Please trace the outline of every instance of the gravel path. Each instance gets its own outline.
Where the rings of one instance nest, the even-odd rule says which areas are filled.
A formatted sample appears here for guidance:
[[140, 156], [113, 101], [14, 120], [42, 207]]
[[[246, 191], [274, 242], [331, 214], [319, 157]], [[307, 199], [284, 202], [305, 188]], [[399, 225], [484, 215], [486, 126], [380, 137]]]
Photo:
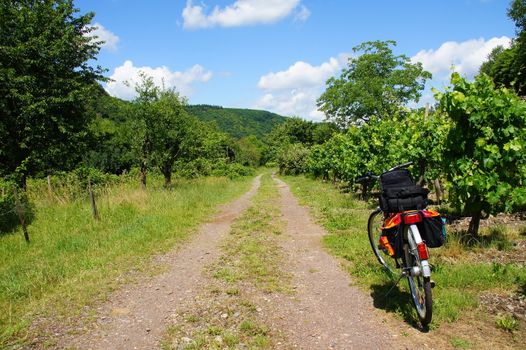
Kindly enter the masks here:
[[[341, 264], [323, 250], [320, 243], [325, 231], [313, 222], [307, 209], [299, 205], [286, 184], [275, 178], [281, 197], [276, 206], [281, 209], [281, 220], [285, 223], [284, 232], [279, 237], [278, 242], [286, 257], [282, 263], [282, 270], [291, 276], [292, 293], [263, 293], [255, 291], [253, 286], [240, 287], [235, 293], [251, 299], [258, 320], [270, 327], [270, 334], [280, 334], [272, 343], [275, 349], [420, 349], [437, 347], [426, 344], [426, 336], [374, 308], [372, 298], [360, 289], [353, 286], [350, 277], [342, 268]], [[108, 303], [100, 309], [94, 326], [73, 335], [62, 338], [57, 344], [57, 348], [100, 349], [158, 349], [176, 320], [194, 310], [219, 308], [227, 299], [218, 299], [213, 306], [214, 298], [208, 298], [210, 286], [215, 283], [206, 272], [207, 267], [218, 261], [220, 255], [219, 244], [237, 217], [250, 206], [250, 199], [257, 192], [261, 179], [257, 176], [251, 190], [234, 203], [223, 207], [220, 213], [200, 228], [199, 232], [190, 243], [160, 258], [163, 264], [169, 265], [168, 271], [140, 283], [127, 286], [113, 295]]]
[[349, 276], [337, 261], [323, 250], [320, 243], [325, 231], [318, 225], [313, 222], [307, 208], [301, 207], [284, 182], [276, 178], [281, 194], [282, 219], [286, 222], [286, 234], [281, 243], [289, 259], [286, 264], [290, 273], [294, 276], [292, 282], [296, 293], [292, 296], [282, 295], [274, 300], [273, 322], [275, 327], [283, 329], [292, 347], [303, 349], [381, 349], [428, 348], [426, 343], [415, 344], [413, 339], [409, 341], [408, 337], [399, 338], [405, 332], [415, 333], [415, 331], [391, 319], [384, 313], [374, 308], [372, 298], [357, 287], [351, 286], [352, 282]]

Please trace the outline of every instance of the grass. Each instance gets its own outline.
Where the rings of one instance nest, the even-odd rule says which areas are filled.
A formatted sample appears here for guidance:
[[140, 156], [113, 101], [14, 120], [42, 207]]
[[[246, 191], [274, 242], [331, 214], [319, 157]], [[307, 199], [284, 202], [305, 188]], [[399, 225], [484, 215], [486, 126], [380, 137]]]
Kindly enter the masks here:
[[[365, 289], [370, 290], [376, 306], [400, 315], [408, 322], [416, 326], [418, 322], [405, 283], [401, 283], [386, 297], [387, 293], [393, 283], [384, 272], [372, 253], [367, 236], [367, 220], [371, 210], [366, 203], [359, 201], [350, 194], [342, 193], [328, 184], [302, 177], [284, 177], [302, 204], [311, 208], [314, 216], [327, 230], [329, 234], [324, 237], [324, 243], [331, 253], [348, 261], [347, 267], [349, 271]], [[479, 295], [485, 291], [516, 291], [526, 285], [526, 270], [521, 264], [492, 262], [468, 258], [468, 256], [480, 255], [490, 249], [505, 251], [511, 249], [508, 233], [501, 227], [496, 227], [484, 233], [480, 242], [469, 247], [464, 244], [458, 239], [453, 238], [446, 246], [431, 251], [431, 262], [434, 266], [432, 277], [438, 285], [433, 290], [433, 300], [434, 306], [432, 327], [435, 328], [445, 322], [455, 322], [464, 312], [475, 311], [479, 304]]]
[[513, 332], [519, 329], [519, 322], [512, 316], [507, 314], [497, 318], [495, 322], [496, 322], [496, 327], [508, 332]]
[[276, 205], [279, 195], [276, 187], [271, 177], [267, 174], [262, 177], [260, 189], [253, 199], [253, 204], [232, 226], [229, 236], [222, 245], [223, 254], [215, 268], [214, 277], [222, 279], [227, 282], [248, 281], [263, 291], [268, 292], [284, 291], [288, 289], [287, 284], [287, 277], [281, 272], [280, 265], [282, 258], [276, 239], [282, 232], [282, 224], [278, 219], [280, 212]]
[[32, 201], [35, 205], [35, 219], [28, 228], [31, 236], [31, 243], [26, 245], [20, 232], [0, 235], [0, 255], [3, 261], [0, 270], [0, 347], [24, 341], [29, 336], [28, 327], [36, 318], [43, 319], [50, 318], [63, 320], [80, 315], [83, 307], [105, 299], [111, 291], [134, 276], [146, 273], [155, 273], [156, 269], [150, 262], [150, 257], [155, 254], [166, 252], [183, 241], [207, 218], [215, 211], [218, 205], [232, 200], [249, 189], [251, 179], [246, 178], [233, 181], [221, 178], [207, 178], [197, 180], [177, 181], [172, 190], [163, 190], [160, 179], [151, 181], [147, 191], [139, 190], [137, 181], [117, 184], [98, 195], [97, 202], [101, 218], [99, 222], [92, 220], [90, 204], [85, 200], [67, 201], [58, 201], [44, 194], [40, 197], [33, 195]]
[[453, 337], [450, 342], [453, 347], [457, 349], [468, 349], [472, 347], [471, 343], [468, 341], [462, 338], [458, 337]]

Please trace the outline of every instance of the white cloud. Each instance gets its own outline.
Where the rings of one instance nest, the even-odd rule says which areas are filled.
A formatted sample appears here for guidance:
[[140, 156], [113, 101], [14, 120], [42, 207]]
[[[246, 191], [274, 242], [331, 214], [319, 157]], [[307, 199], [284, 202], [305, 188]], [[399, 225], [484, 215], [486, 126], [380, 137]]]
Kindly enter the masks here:
[[449, 41], [444, 43], [437, 49], [422, 50], [410, 59], [414, 62], [421, 62], [424, 68], [432, 73], [434, 80], [448, 80], [453, 67], [455, 71], [469, 78], [473, 78], [478, 72], [480, 66], [487, 58], [492, 49], [500, 45], [508, 48], [512, 40], [505, 36], [498, 38], [497, 37], [486, 40], [482, 38], [469, 40], [462, 42]]
[[202, 66], [197, 64], [186, 70], [181, 72], [180, 71], [172, 72], [168, 67], [164, 66], [152, 68], [147, 66], [139, 67], [135, 67], [132, 61], [128, 60], [121, 66], [116, 68], [114, 72], [111, 76], [112, 81], [108, 82], [105, 88], [108, 93], [113, 96], [128, 100], [132, 99], [136, 96], [135, 85], [140, 82], [140, 72], [152, 77], [156, 85], [168, 88], [176, 88], [182, 95], [187, 96], [192, 93], [192, 85], [197, 82], [207, 82], [212, 78], [213, 72], [205, 70]]
[[301, 7], [300, 5], [299, 11], [296, 13], [295, 18], [296, 21], [304, 22], [310, 17], [311, 13], [309, 9], [303, 5]]
[[346, 59], [342, 56], [341, 58], [337, 58], [331, 57], [328, 62], [325, 62], [318, 66], [312, 66], [311, 64], [301, 61], [299, 61], [290, 66], [286, 71], [282, 71], [275, 73], [270, 73], [261, 77], [258, 83], [258, 87], [262, 89], [285, 89], [318, 86], [326, 81], [327, 78], [333, 75], [341, 69], [342, 63], [345, 63]]
[[[215, 7], [209, 14], [205, 13], [206, 9], [206, 5], [193, 5], [193, 0], [188, 0], [182, 13], [183, 21], [183, 28], [192, 29], [206, 28], [218, 26], [227, 27], [235, 27], [259, 24], [273, 23], [290, 15], [293, 11], [299, 5], [301, 0], [238, 0], [224, 8]], [[311, 12], [303, 5], [296, 16], [305, 21], [309, 16]]]
[[347, 54], [341, 54], [336, 58], [332, 57], [327, 61], [317, 66], [301, 61], [294, 63], [286, 70], [274, 73], [270, 73], [261, 77], [258, 83], [258, 87], [265, 91], [255, 104], [255, 108], [267, 109], [283, 115], [292, 116], [299, 116], [308, 119], [320, 121], [324, 118], [324, 114], [317, 110], [316, 101], [324, 89], [326, 80], [330, 77], [336, 75], [345, 65], [350, 56]]
[[103, 26], [99, 23], [95, 23], [93, 26], [94, 30], [87, 34], [88, 36], [92, 37], [97, 41], [103, 41], [101, 48], [107, 49], [110, 51], [117, 51], [117, 45], [119, 41], [119, 37], [113, 33], [108, 30]]

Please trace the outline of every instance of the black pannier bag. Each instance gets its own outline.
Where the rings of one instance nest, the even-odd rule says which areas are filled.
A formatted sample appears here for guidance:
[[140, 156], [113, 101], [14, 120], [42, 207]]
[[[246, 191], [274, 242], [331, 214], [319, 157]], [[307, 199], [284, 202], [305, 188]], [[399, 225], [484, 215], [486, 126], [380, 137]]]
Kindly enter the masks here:
[[406, 210], [423, 210], [427, 205], [427, 197], [429, 190], [425, 189], [420, 186], [416, 185], [411, 177], [409, 170], [405, 169], [398, 169], [393, 171], [387, 172], [380, 176], [380, 184], [382, 189], [379, 200], [381, 209], [385, 212], [402, 212]]
[[441, 216], [426, 216], [422, 213], [421, 213], [423, 221], [417, 224], [422, 239], [426, 244], [427, 247], [431, 248], [435, 248], [440, 247], [444, 244], [446, 239], [445, 235], [444, 224], [442, 220]]

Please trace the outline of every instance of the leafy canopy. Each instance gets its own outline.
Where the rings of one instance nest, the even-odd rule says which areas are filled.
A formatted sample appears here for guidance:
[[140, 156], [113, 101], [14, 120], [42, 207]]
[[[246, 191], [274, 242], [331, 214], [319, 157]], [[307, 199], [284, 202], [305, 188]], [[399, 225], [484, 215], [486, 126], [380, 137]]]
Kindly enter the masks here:
[[0, 176], [15, 175], [17, 181], [24, 186], [26, 176], [56, 169], [73, 167], [80, 159], [86, 146], [87, 126], [91, 117], [86, 108], [97, 80], [102, 80], [102, 69], [91, 67], [88, 62], [96, 57], [101, 44], [86, 36], [93, 29], [89, 25], [93, 16], [92, 12], [78, 17], [72, 0], [13, 0], [0, 2], [0, 136], [2, 140], [0, 148]]
[[487, 61], [482, 64], [479, 73], [489, 75], [497, 85], [501, 85], [509, 88], [513, 88], [518, 94], [522, 96], [526, 95], [526, 24], [526, 0], [513, 0], [508, 11], [508, 17], [515, 22], [517, 37], [514, 39], [510, 48], [505, 49], [501, 46], [494, 49], [488, 56]]
[[404, 55], [395, 55], [391, 48], [396, 45], [396, 41], [373, 41], [364, 43], [353, 48], [353, 52], [363, 54], [349, 60], [347, 68], [343, 70], [339, 78], [332, 77], [326, 81], [326, 90], [320, 97], [317, 102], [320, 111], [324, 112], [328, 120], [335, 122], [342, 128], [346, 128], [357, 122], [370, 120], [374, 116], [381, 118], [388, 118], [397, 112], [403, 106], [411, 101], [418, 101], [427, 79], [431, 78], [431, 74], [423, 69], [421, 63], [411, 63], [409, 58]]
[[483, 211], [487, 214], [517, 209], [526, 206], [526, 103], [514, 93], [506, 89], [496, 87], [487, 75], [478, 76], [474, 82], [469, 82], [455, 72], [451, 79], [452, 88], [444, 93], [436, 93], [435, 96], [440, 104], [440, 109], [447, 114], [453, 123], [447, 138], [444, 159], [444, 165], [451, 189], [450, 200], [458, 209], [463, 208], [467, 214], [478, 215]]

